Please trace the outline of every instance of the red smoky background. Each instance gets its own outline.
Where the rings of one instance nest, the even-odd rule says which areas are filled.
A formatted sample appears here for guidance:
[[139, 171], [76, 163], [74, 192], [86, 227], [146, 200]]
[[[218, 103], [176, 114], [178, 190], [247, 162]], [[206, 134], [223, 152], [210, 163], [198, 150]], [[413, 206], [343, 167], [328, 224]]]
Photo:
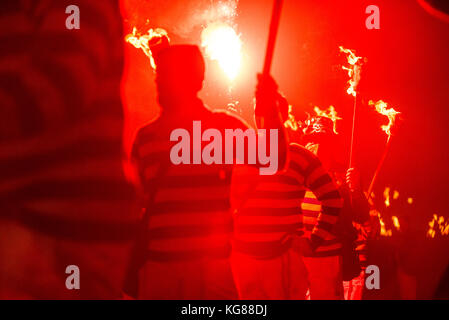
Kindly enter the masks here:
[[[130, 150], [138, 129], [159, 117], [154, 74], [149, 58], [124, 38], [135, 31], [144, 34], [151, 28], [164, 28], [173, 44], [195, 44], [201, 48], [206, 62], [206, 77], [200, 97], [212, 109], [229, 110], [252, 123], [256, 76], [263, 68], [273, 0], [144, 0], [76, 1], [81, 8], [81, 30], [68, 30], [66, 7], [77, 3], [67, 0], [20, 1], [1, 2], [0, 104], [0, 299], [116, 299], [120, 296], [139, 210], [130, 210], [136, 193], [124, 177], [123, 166], [128, 174]], [[366, 299], [448, 298], [449, 232], [449, 205], [447, 187], [449, 179], [449, 110], [449, 17], [429, 5], [436, 2], [446, 14], [449, 10], [445, 1], [427, 0], [341, 0], [284, 0], [271, 73], [291, 106], [291, 115], [302, 121], [318, 107], [323, 111], [332, 105], [341, 119], [337, 121], [338, 141], [335, 145], [340, 161], [348, 167], [350, 150], [354, 99], [348, 92], [348, 72], [341, 68], [349, 63], [339, 47], [349, 48], [364, 59], [358, 93], [357, 115], [354, 136], [354, 165], [361, 172], [363, 188], [367, 189], [385, 149], [387, 136], [381, 127], [389, 122], [368, 102], [382, 100], [399, 112], [390, 146], [373, 191], [373, 201], [383, 223], [380, 237], [372, 242], [372, 262], [380, 267], [380, 290], [367, 290]], [[82, 290], [66, 290], [66, 266], [78, 264], [82, 275]], [[219, 28], [222, 37], [230, 37], [225, 45], [212, 36], [206, 37], [203, 32], [214, 23], [216, 15], [224, 15], [230, 28]], [[368, 30], [366, 7], [376, 5], [380, 11], [380, 29]], [[222, 71], [230, 49], [239, 49], [240, 66], [235, 70]], [[205, 38], [216, 54], [222, 54], [218, 60], [211, 57]], [[435, 293], [442, 288], [443, 296]]]
[[[387, 137], [380, 127], [388, 122], [387, 118], [376, 113], [367, 100], [383, 100], [400, 112], [397, 129], [388, 154], [374, 188], [375, 202], [386, 221], [397, 215], [415, 253], [413, 257], [414, 273], [419, 272], [427, 285], [422, 285], [420, 291], [423, 297], [431, 294], [449, 258], [447, 239], [429, 247], [424, 243], [433, 215], [448, 217], [449, 205], [446, 186], [449, 176], [449, 152], [447, 148], [449, 115], [447, 108], [449, 104], [449, 42], [449, 24], [428, 13], [418, 1], [328, 1], [285, 1], [276, 46], [272, 69], [272, 74], [290, 104], [296, 119], [306, 119], [306, 112], [313, 114], [314, 105], [326, 110], [331, 104], [342, 119], [337, 122], [341, 161], [348, 161], [354, 98], [346, 93], [348, 76], [341, 66], [346, 64], [346, 57], [339, 52], [339, 46], [355, 50], [356, 54], [367, 59], [363, 67], [360, 94], [363, 102], [358, 104], [354, 146], [355, 165], [360, 169], [366, 190], [385, 147]], [[228, 104], [238, 101], [238, 108], [231, 108], [250, 122], [252, 118], [253, 108], [252, 98], [257, 74], [262, 69], [270, 16], [272, 8], [272, 1], [239, 0], [233, 25], [242, 42], [242, 63], [239, 73], [230, 90], [217, 62], [207, 58], [205, 87], [200, 95], [211, 109], [229, 109]], [[164, 28], [173, 43], [190, 43], [201, 45], [201, 33], [206, 24], [198, 23], [200, 13], [210, 9], [211, 1], [158, 1], [129, 0], [121, 2], [125, 33], [131, 33], [134, 27], [143, 33], [150, 28]], [[158, 115], [154, 77], [148, 59], [141, 50], [125, 44], [126, 64], [122, 87], [122, 95], [126, 114], [125, 145], [128, 152], [137, 129]], [[368, 15], [364, 10], [373, 3], [380, 8], [380, 30], [369, 30], [364, 26]], [[399, 193], [387, 209], [383, 193], [387, 187]], [[387, 222], [386, 228], [394, 229], [393, 222]]]

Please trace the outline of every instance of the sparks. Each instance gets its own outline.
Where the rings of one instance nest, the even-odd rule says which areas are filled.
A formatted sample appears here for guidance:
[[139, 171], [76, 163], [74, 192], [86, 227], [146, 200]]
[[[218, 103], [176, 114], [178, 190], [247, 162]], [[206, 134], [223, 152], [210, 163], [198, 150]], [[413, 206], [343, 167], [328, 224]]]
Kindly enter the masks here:
[[371, 100], [369, 102], [370, 107], [371, 106], [375, 106], [376, 111], [381, 114], [387, 117], [389, 121], [388, 125], [382, 125], [381, 127], [383, 131], [387, 134], [388, 138], [388, 140], [390, 139], [392, 134], [391, 130], [395, 123], [396, 117], [396, 115], [401, 113], [392, 108], [388, 108], [388, 104], [381, 100], [375, 102]]
[[165, 41], [168, 43], [170, 40], [167, 31], [161, 28], [151, 29], [148, 30], [147, 34], [143, 34], [138, 33], [137, 28], [133, 27], [133, 32], [125, 37], [125, 41], [131, 44], [136, 48], [142, 50], [150, 60], [151, 65], [154, 71], [156, 67], [151, 49], [151, 48], [160, 44]]
[[335, 134], [339, 134], [338, 133], [336, 130], [336, 124], [337, 120], [342, 120], [342, 118], [340, 117], [338, 117], [337, 113], [334, 107], [332, 106], [331, 106], [326, 110], [322, 110], [318, 107], [316, 106], [315, 105], [314, 110], [317, 115], [317, 116], [326, 117], [332, 120], [333, 122], [333, 130]]
[[339, 46], [340, 52], [347, 54], [347, 60], [350, 67], [342, 66], [342, 69], [347, 71], [350, 79], [348, 82], [349, 86], [347, 90], [348, 95], [352, 95], [352, 96], [356, 97], [357, 93], [356, 89], [360, 80], [360, 76], [361, 66], [363, 61], [362, 57], [357, 57], [352, 50]]
[[229, 111], [236, 112], [234, 113], [240, 114], [241, 112], [240, 102], [239, 101], [235, 101], [233, 102], [229, 102], [227, 106]]
[[205, 51], [207, 57], [218, 62], [220, 67], [231, 82], [237, 77], [241, 66], [242, 54], [242, 42], [239, 35], [236, 32], [229, 24], [222, 22], [217, 22], [209, 25], [202, 31], [201, 38], [201, 44]]

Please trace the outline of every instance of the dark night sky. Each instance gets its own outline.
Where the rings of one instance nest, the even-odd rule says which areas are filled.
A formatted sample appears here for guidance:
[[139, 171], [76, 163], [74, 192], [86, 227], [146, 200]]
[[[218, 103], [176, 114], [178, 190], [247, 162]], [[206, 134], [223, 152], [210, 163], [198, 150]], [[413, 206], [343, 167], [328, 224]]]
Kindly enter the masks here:
[[[391, 149], [375, 190], [379, 198], [386, 184], [399, 191], [400, 197], [391, 214], [416, 218], [417, 225], [423, 228], [433, 213], [449, 217], [446, 184], [449, 179], [447, 141], [448, 137], [449, 103], [449, 24], [438, 20], [424, 11], [416, 1], [394, 0], [359, 1], [308, 1], [285, 0], [272, 73], [299, 117], [315, 105], [322, 107], [334, 106], [343, 119], [339, 124], [342, 154], [347, 156], [352, 116], [352, 98], [346, 94], [347, 73], [340, 69], [346, 58], [338, 53], [338, 45], [357, 50], [358, 55], [369, 59], [363, 73], [364, 89], [362, 100], [384, 100], [400, 112], [403, 119], [397, 135], [393, 139]], [[215, 66], [209, 64], [205, 90], [202, 95], [207, 104], [215, 108], [223, 107], [233, 98], [239, 100], [244, 114], [248, 114], [255, 83], [255, 75], [262, 67], [272, 1], [239, 0], [236, 22], [244, 44], [245, 64], [231, 94], [223, 94], [222, 84], [214, 71]], [[167, 28], [174, 43], [200, 43], [200, 28], [187, 28], [187, 17], [191, 17], [210, 1], [158, 1], [129, 0], [125, 6], [125, 27], [129, 32], [132, 26], [141, 24], [149, 18], [151, 26]], [[137, 50], [127, 45], [128, 64], [124, 89], [129, 121], [126, 136], [127, 143], [137, 127], [157, 115], [153, 78], [145, 56]], [[385, 145], [386, 136], [379, 128], [387, 119], [377, 114], [365, 103], [359, 103], [356, 137], [356, 158], [367, 186]], [[380, 7], [381, 30], [367, 30], [365, 26], [365, 8], [372, 3]], [[413, 205], [406, 204], [407, 197], [414, 197]], [[179, 31], [188, 29], [185, 33]]]

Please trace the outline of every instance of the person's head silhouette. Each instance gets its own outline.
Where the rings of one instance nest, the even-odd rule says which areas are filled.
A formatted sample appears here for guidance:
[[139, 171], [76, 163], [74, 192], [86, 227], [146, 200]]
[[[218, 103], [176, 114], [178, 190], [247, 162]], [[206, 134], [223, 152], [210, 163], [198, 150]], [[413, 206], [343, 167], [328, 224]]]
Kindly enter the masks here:
[[198, 93], [203, 87], [205, 68], [205, 64], [204, 59], [198, 47], [194, 45], [172, 45], [158, 51], [155, 57], [156, 67], [156, 81], [158, 96], [158, 101], [162, 108], [167, 109], [175, 108], [179, 105], [192, 100], [196, 98]]

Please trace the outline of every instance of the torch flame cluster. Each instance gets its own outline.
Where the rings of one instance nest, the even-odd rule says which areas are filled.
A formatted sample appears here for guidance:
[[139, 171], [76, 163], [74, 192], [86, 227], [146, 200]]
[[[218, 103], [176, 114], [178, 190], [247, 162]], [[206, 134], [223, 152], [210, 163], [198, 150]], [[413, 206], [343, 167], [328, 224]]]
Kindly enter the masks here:
[[[391, 229], [387, 229], [386, 225], [379, 212], [378, 217], [380, 225], [380, 235], [386, 237], [391, 237], [393, 233]], [[397, 231], [400, 231], [400, 225], [399, 220], [397, 216], [393, 216], [391, 217], [393, 225]]]
[[[318, 106], [315, 106], [314, 109], [315, 114], [316, 112], [316, 116], [329, 118], [333, 123], [333, 130], [335, 134], [339, 134], [336, 130], [336, 124], [337, 120], [342, 120], [342, 118], [338, 116], [338, 115], [334, 107], [332, 106], [325, 110], [320, 109]], [[305, 123], [301, 121], [297, 121], [295, 117], [292, 112], [292, 107], [293, 106], [289, 105], [288, 112], [288, 117], [286, 121], [284, 123], [284, 127], [292, 129], [290, 130], [296, 131], [300, 128], [306, 127]]]
[[342, 120], [342, 118], [338, 116], [334, 106], [330, 106], [327, 110], [321, 110], [317, 105], [316, 107], [315, 105], [314, 110], [317, 116], [324, 117], [331, 119], [333, 123], [333, 130], [335, 134], [339, 134], [338, 133], [336, 130], [336, 124], [337, 120]]
[[434, 238], [437, 234], [438, 231], [441, 236], [444, 236], [449, 235], [449, 220], [444, 221], [446, 220], [445, 219], [442, 215], [438, 217], [435, 213], [432, 220], [428, 223], [429, 227], [428, 231], [427, 232], [427, 237]]
[[[392, 231], [391, 229], [387, 229], [386, 225], [380, 213], [378, 213], [378, 216], [381, 228], [380, 232], [381, 236], [391, 237], [392, 235]], [[390, 194], [391, 188], [389, 187], [385, 187], [383, 195], [385, 200], [384, 201], [385, 207], [387, 208], [391, 206], [391, 201]], [[393, 215], [391, 218], [393, 226], [397, 231], [401, 231], [401, 227], [400, 222], [398, 217]], [[395, 190], [393, 193], [393, 199], [395, 200], [399, 198], [399, 192]]]
[[169, 39], [167, 31], [161, 28], [149, 29], [146, 34], [142, 34], [138, 33], [137, 28], [133, 27], [133, 32], [125, 37], [125, 41], [133, 45], [136, 49], [141, 49], [150, 60], [151, 65], [154, 71], [156, 67], [151, 49], [153, 47], [161, 43], [164, 39], [169, 43]]
[[[445, 217], [434, 214], [432, 218], [428, 223], [428, 227], [426, 237], [430, 238], [434, 238], [437, 236], [449, 236], [449, 219], [445, 218]], [[377, 211], [377, 215], [379, 220], [380, 226], [380, 235], [386, 237], [391, 237], [393, 234], [393, 230], [387, 227], [384, 221], [384, 217], [382, 217], [381, 213]], [[391, 203], [390, 193], [391, 189], [390, 187], [386, 187], [384, 190], [385, 207], [390, 207]], [[401, 227], [400, 222], [398, 217], [393, 215], [391, 218], [392, 222], [392, 225], [397, 231], [401, 231]], [[399, 192], [394, 190], [392, 198], [396, 200], [399, 198]], [[407, 197], [407, 204], [413, 204], [413, 198]]]
[[388, 104], [381, 100], [375, 102], [371, 100], [370, 99], [369, 104], [370, 106], [374, 106], [377, 112], [387, 117], [389, 121], [390, 122], [386, 125], [382, 125], [381, 127], [383, 131], [387, 134], [388, 138], [389, 139], [390, 139], [392, 134], [390, 129], [394, 126], [396, 118], [396, 115], [400, 113], [393, 108], [388, 108]]
[[[342, 66], [342, 69], [347, 71], [350, 78], [348, 82], [349, 86], [347, 90], [348, 94], [356, 97], [357, 93], [356, 89], [359, 83], [360, 79], [361, 67], [363, 63], [363, 58], [356, 56], [355, 52], [349, 49], [339, 46], [340, 52], [346, 53], [349, 66]], [[399, 112], [392, 108], [388, 108], [387, 103], [381, 100], [374, 102], [370, 100], [368, 105], [374, 105], [377, 112], [383, 115], [388, 117], [389, 121], [388, 125], [384, 125], [380, 128], [388, 135], [388, 141], [391, 137], [391, 129], [394, 125], [396, 116]]]
[[[235, 18], [236, 14], [237, 1], [232, 0], [221, 1], [216, 5], [212, 5], [210, 9], [205, 11], [200, 18], [204, 26], [201, 36], [201, 47], [204, 49], [206, 57], [212, 60], [217, 61], [221, 69], [230, 81], [233, 81], [237, 76], [240, 70], [242, 62], [242, 42], [239, 35], [236, 31], [233, 22]], [[135, 27], [132, 33], [125, 36], [125, 41], [131, 44], [136, 48], [142, 50], [150, 60], [151, 66], [155, 69], [155, 64], [151, 50], [152, 47], [165, 39], [169, 41], [167, 31], [161, 28], [151, 29], [145, 34], [140, 34]]]
[[386, 226], [380, 214], [380, 212], [378, 216], [380, 225], [381, 226], [380, 233], [381, 236], [389, 237], [392, 236], [392, 230], [390, 229], [387, 230]]
[[360, 80], [360, 76], [362, 61], [362, 57], [357, 57], [352, 50], [339, 46], [340, 52], [347, 53], [347, 59], [349, 66], [342, 66], [342, 69], [347, 71], [350, 78], [348, 82], [349, 86], [347, 90], [348, 95], [354, 96], [355, 98], [357, 94], [356, 89]]

